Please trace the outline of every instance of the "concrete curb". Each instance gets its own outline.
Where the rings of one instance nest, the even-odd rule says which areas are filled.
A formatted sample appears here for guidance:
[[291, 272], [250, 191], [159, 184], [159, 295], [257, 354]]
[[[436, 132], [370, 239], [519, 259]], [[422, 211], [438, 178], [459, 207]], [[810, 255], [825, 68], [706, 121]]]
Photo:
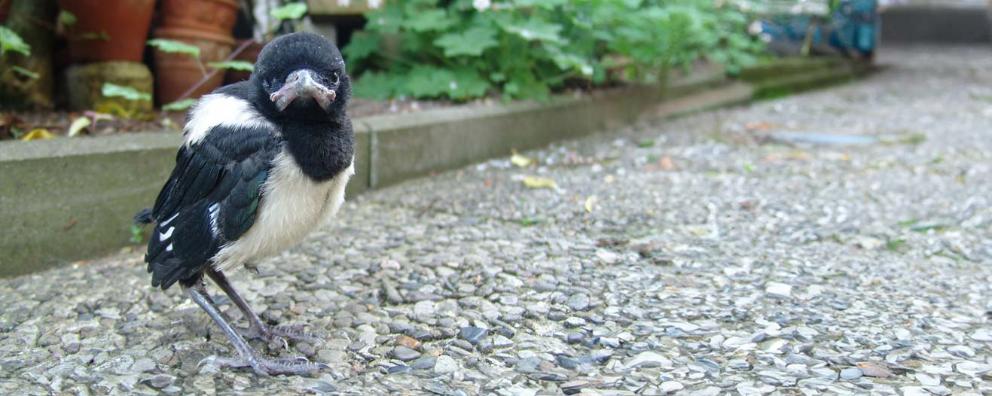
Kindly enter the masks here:
[[[511, 151], [538, 148], [558, 140], [571, 139], [647, 117], [658, 118], [751, 101], [768, 84], [806, 84], [794, 77], [804, 71], [791, 65], [789, 71], [764, 74], [754, 71], [754, 83], [727, 81], [722, 72], [710, 69], [672, 81], [666, 86], [636, 86], [619, 88], [584, 96], [560, 96], [546, 103], [523, 102], [488, 106], [468, 106], [397, 115], [372, 116], [354, 120], [357, 140], [356, 176], [347, 189], [351, 197], [366, 190], [492, 158], [509, 155]], [[100, 256], [132, 244], [131, 218], [137, 210], [152, 204], [164, 178], [170, 173], [181, 136], [172, 132], [153, 132], [83, 139], [19, 142], [0, 142], [0, 165], [5, 183], [0, 183], [0, 258], [0, 276], [15, 276], [83, 259]], [[850, 73], [817, 74], [816, 80], [852, 78]]]

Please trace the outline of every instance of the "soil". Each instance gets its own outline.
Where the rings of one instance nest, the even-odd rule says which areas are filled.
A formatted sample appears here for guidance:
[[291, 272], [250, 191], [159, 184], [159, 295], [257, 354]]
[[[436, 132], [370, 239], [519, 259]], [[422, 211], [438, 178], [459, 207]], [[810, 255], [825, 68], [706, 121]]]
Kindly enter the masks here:
[[[75, 119], [93, 114], [85, 112], [50, 111], [0, 111], [0, 140], [8, 140], [17, 139], [35, 129], [44, 129], [59, 138], [67, 135], [70, 126]], [[172, 130], [180, 132], [185, 121], [186, 112], [160, 112], [151, 120], [141, 120], [116, 117], [98, 120], [81, 134], [87, 136], [98, 136], [119, 133], [127, 133]], [[348, 112], [353, 118], [373, 115], [406, 113], [429, 109], [455, 106], [460, 104], [450, 102], [434, 101], [397, 100], [387, 101], [371, 101], [359, 99], [353, 99]], [[480, 100], [479, 104], [490, 100]]]

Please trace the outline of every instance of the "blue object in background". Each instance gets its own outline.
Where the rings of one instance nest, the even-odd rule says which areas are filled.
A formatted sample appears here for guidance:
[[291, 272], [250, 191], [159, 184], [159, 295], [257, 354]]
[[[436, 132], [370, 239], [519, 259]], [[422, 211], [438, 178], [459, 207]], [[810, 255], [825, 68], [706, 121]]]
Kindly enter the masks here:
[[839, 53], [853, 57], [867, 58], [873, 55], [876, 45], [876, 36], [879, 31], [878, 23], [877, 0], [839, 0], [829, 16], [803, 15], [779, 15], [760, 21], [761, 33], [771, 40], [769, 45], [774, 51], [786, 54], [799, 54], [809, 35], [810, 50], [815, 53]]

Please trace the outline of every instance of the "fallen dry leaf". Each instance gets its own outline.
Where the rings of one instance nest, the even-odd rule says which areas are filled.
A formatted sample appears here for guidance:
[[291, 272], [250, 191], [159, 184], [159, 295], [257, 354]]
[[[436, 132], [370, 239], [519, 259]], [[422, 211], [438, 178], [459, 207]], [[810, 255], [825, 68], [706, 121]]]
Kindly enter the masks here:
[[532, 176], [527, 176], [522, 179], [523, 184], [527, 187], [534, 189], [539, 189], [543, 188], [556, 189], [558, 187], [555, 181], [549, 178], [540, 177]]
[[23, 141], [40, 140], [45, 140], [52, 139], [56, 136], [46, 129], [42, 128], [38, 128], [30, 131], [19, 139]]
[[71, 124], [67, 132], [67, 136], [72, 137], [76, 136], [84, 129], [91, 125], [92, 121], [87, 117], [83, 116], [75, 119]]
[[671, 157], [666, 155], [662, 157], [659, 161], [659, 165], [662, 170], [666, 171], [670, 171], [675, 169], [675, 166], [673, 161]]
[[883, 378], [887, 378], [896, 375], [890, 370], [886, 367], [880, 364], [873, 362], [857, 362], [857, 367], [861, 369], [864, 375], [870, 377]]
[[598, 200], [598, 198], [594, 195], [589, 197], [585, 200], [584, 207], [587, 213], [592, 213], [596, 204]]
[[510, 160], [513, 165], [520, 167], [527, 167], [534, 163], [532, 159], [514, 152], [512, 155]]
[[776, 127], [776, 125], [768, 122], [750, 122], [745, 124], [745, 128], [749, 131], [764, 131], [772, 129]]
[[421, 342], [409, 336], [403, 335], [399, 335], [395, 341], [397, 345], [401, 345], [407, 347], [411, 349], [416, 349], [420, 346]]

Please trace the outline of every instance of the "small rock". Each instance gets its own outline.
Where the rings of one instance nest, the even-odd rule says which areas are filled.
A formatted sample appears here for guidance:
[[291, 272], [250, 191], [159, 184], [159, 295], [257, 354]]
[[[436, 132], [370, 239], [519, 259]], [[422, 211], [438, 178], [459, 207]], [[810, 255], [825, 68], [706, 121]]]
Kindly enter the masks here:
[[412, 368], [420, 370], [430, 369], [435, 367], [437, 358], [433, 356], [422, 356], [409, 364]]
[[947, 349], [949, 353], [953, 355], [958, 357], [969, 358], [975, 356], [975, 351], [973, 348], [963, 345], [955, 345]]
[[589, 296], [583, 293], [572, 294], [567, 300], [566, 305], [574, 311], [583, 311], [589, 308], [590, 304], [590, 300]]
[[938, 386], [941, 384], [941, 380], [938, 376], [933, 376], [923, 373], [915, 373], [915, 378], [923, 385], [929, 387], [934, 386]]
[[890, 370], [886, 367], [874, 362], [860, 362], [856, 365], [862, 372], [864, 376], [880, 378], [888, 378], [896, 375]]
[[978, 330], [971, 334], [971, 338], [978, 341], [992, 342], [992, 330], [985, 328], [983, 328]]
[[434, 372], [440, 374], [445, 374], [453, 372], [458, 369], [458, 363], [451, 357], [446, 355], [442, 355], [437, 357], [434, 368]]
[[399, 374], [408, 373], [412, 371], [413, 369], [409, 366], [403, 365], [402, 364], [398, 365], [392, 366], [387, 369], [387, 373], [390, 374]]
[[169, 386], [175, 381], [175, 377], [165, 374], [159, 374], [151, 377], [142, 381], [142, 382], [147, 384], [151, 387], [157, 389], [161, 389], [165, 388]]
[[840, 374], [840, 378], [848, 381], [857, 379], [863, 376], [863, 372], [860, 368], [851, 367], [841, 370]]
[[506, 337], [501, 335], [497, 335], [492, 338], [493, 340], [493, 346], [497, 348], [503, 348], [511, 346], [514, 344], [513, 341]]
[[676, 392], [683, 389], [684, 385], [677, 381], [663, 381], [659, 386], [659, 390], [665, 393], [671, 393]]
[[481, 340], [487, 335], [488, 330], [481, 328], [472, 326], [469, 326], [461, 328], [460, 333], [460, 337], [473, 345], [477, 344]]
[[420, 357], [420, 353], [408, 347], [402, 346], [396, 346], [391, 352], [393, 357], [402, 361], [409, 361]]
[[766, 285], [766, 292], [769, 296], [773, 297], [782, 298], [787, 298], [791, 297], [792, 287], [791, 285], [786, 284], [778, 282], [768, 282]]
[[666, 357], [658, 353], [651, 351], [646, 351], [640, 353], [626, 362], [625, 366], [629, 368], [655, 368], [657, 367], [668, 368], [672, 366], [672, 361]]

